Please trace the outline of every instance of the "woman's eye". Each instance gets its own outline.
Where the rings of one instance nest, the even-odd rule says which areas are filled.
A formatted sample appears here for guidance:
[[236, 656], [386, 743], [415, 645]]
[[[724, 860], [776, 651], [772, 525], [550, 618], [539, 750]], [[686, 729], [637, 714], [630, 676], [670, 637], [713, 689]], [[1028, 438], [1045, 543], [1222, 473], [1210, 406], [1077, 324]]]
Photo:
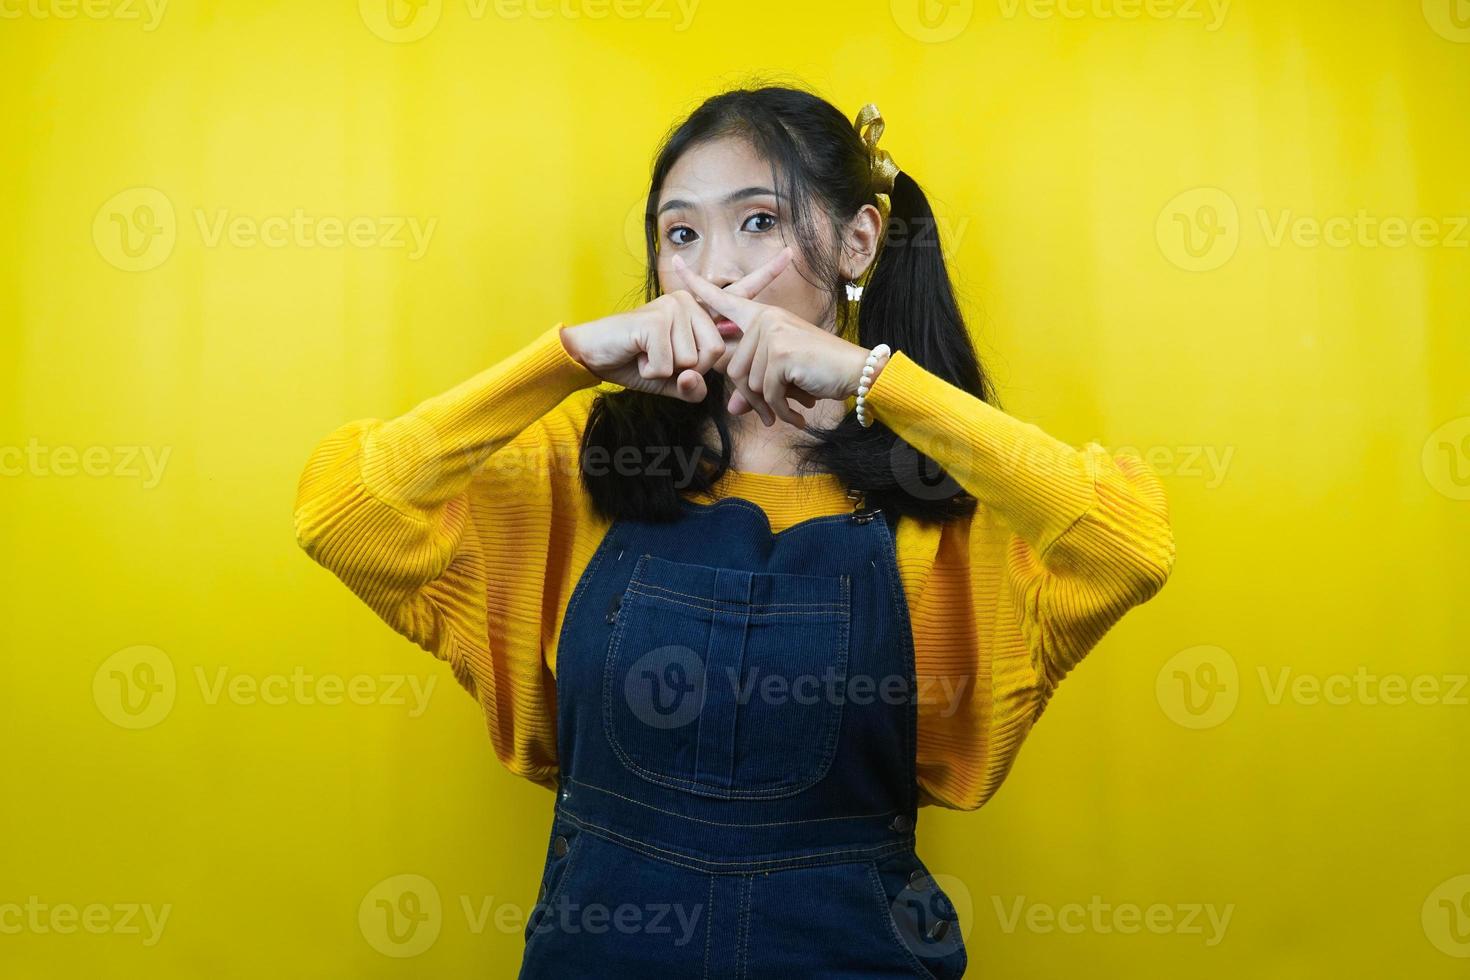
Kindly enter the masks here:
[[[746, 219], [744, 230], [751, 232], [762, 233], [772, 230], [778, 221], [776, 215], [766, 212], [759, 212]], [[667, 239], [676, 246], [688, 245], [696, 236], [692, 229], [686, 226], [673, 226], [666, 233]], [[681, 234], [689, 236], [681, 238]]]
[[771, 230], [775, 225], [777, 219], [775, 215], [765, 212], [760, 212], [751, 216], [747, 221], [747, 225], [756, 221], [769, 222], [760, 227], [749, 229], [755, 231], [762, 232]]

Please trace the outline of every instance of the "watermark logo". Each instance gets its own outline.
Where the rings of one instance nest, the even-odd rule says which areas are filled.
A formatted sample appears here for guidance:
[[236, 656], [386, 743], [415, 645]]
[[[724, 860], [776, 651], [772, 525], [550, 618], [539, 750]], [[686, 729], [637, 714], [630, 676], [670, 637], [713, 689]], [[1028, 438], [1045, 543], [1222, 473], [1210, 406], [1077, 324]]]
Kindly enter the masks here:
[[[549, 440], [530, 446], [507, 446], [483, 460], [469, 458], [482, 472], [494, 474], [497, 479], [516, 479], [518, 474], [557, 474], [600, 476], [615, 472], [621, 475], [670, 477], [678, 489], [692, 485], [702, 460], [708, 461], [710, 453], [701, 447], [692, 448], [648, 443], [641, 445], [624, 444], [614, 450], [593, 446], [583, 452], [579, 441]], [[430, 445], [428, 430], [423, 430], [419, 438], [424, 446]], [[401, 465], [408, 467], [411, 461], [406, 457]], [[411, 475], [415, 471], [404, 469]]]
[[1220, 646], [1198, 645], [1178, 652], [1162, 665], [1156, 677], [1156, 698], [1165, 715], [1177, 724], [1190, 729], [1205, 729], [1218, 726], [1232, 715], [1239, 701], [1240, 685], [1238, 667], [1233, 657]]
[[157, 647], [138, 645], [117, 651], [104, 660], [93, 675], [93, 699], [103, 717], [122, 728], [143, 729], [156, 725], [167, 717], [175, 703], [177, 688], [174, 666], [169, 656]]
[[1455, 43], [1470, 43], [1470, 0], [1422, 0], [1423, 14], [1431, 29], [1442, 38]]
[[1223, 483], [1232, 462], [1235, 446], [1193, 445], [1157, 445], [1142, 447], [1120, 445], [1112, 448], [1112, 454], [1133, 456], [1143, 461], [1158, 475], [1182, 479], [1199, 479], [1206, 489], [1214, 490]]
[[161, 22], [169, 0], [0, 0], [0, 20], [18, 20], [24, 18], [39, 20], [74, 20], [80, 16], [90, 20], [106, 20], [140, 23], [145, 33], [155, 31]]
[[[291, 672], [257, 675], [235, 672], [221, 665], [210, 672], [197, 665], [192, 669], [202, 703], [211, 707], [224, 703], [235, 705], [378, 706], [406, 708], [410, 719], [424, 715], [438, 681], [437, 675], [368, 675], [311, 674], [298, 665]], [[141, 645], [121, 649], [105, 659], [93, 675], [93, 700], [104, 717], [123, 728], [142, 729], [155, 726], [167, 718], [177, 700], [179, 688], [172, 658], [156, 647]]]
[[577, 903], [562, 892], [544, 911], [531, 930], [538, 934], [553, 931], [565, 935], [583, 933], [599, 935], [611, 932], [627, 935], [670, 937], [668, 944], [663, 938], [647, 943], [651, 952], [665, 944], [682, 948], [695, 939], [697, 927], [705, 910], [705, 903], [661, 902], [644, 903], [624, 902], [614, 905], [598, 902]]
[[428, 878], [415, 874], [399, 874], [380, 881], [369, 890], [359, 905], [358, 922], [361, 933], [370, 946], [383, 955], [396, 958], [407, 958], [420, 955], [431, 947], [439, 936], [443, 922], [441, 899], [437, 888]]
[[674, 729], [688, 724], [698, 717], [703, 708], [705, 695], [704, 683], [705, 671], [701, 658], [690, 648], [676, 644], [659, 647], [647, 652], [631, 665], [624, 679], [624, 697], [631, 711], [643, 723], [654, 729]]
[[143, 489], [150, 490], [159, 485], [173, 448], [133, 445], [103, 446], [45, 445], [33, 436], [25, 445], [0, 445], [0, 477], [63, 478], [74, 477], [140, 479]]
[[[430, 244], [439, 219], [407, 215], [360, 215], [346, 216], [313, 214], [298, 206], [288, 214], [246, 215], [224, 208], [193, 207], [188, 215], [203, 247], [212, 249], [228, 246], [233, 248], [368, 249], [403, 250], [411, 262], [422, 258]], [[173, 204], [167, 196], [153, 187], [138, 187], [122, 191], [105, 202], [95, 215], [92, 229], [94, 245], [104, 260], [123, 271], [138, 272], [158, 268], [173, 254], [180, 232]]]
[[1025, 896], [1017, 896], [1007, 905], [1000, 896], [993, 896], [993, 904], [1002, 931], [1010, 935], [1021, 929], [1036, 934], [1134, 934], [1146, 932], [1156, 935], [1180, 935], [1201, 937], [1206, 947], [1214, 947], [1224, 940], [1235, 909], [1234, 902], [1221, 906], [1212, 903], [1152, 903], [1146, 906], [1131, 902], [1116, 903], [1104, 902], [1102, 895], [1092, 895], [1087, 903], [1075, 902], [1059, 904], [1028, 902]]
[[1001, 17], [1010, 20], [1021, 16], [1041, 20], [1059, 18], [1067, 20], [1116, 20], [1123, 21], [1152, 20], [1202, 24], [1207, 32], [1217, 32], [1223, 25], [1229, 12], [1231, 0], [998, 0]]
[[1298, 248], [1402, 248], [1406, 247], [1463, 249], [1470, 248], [1470, 216], [1460, 215], [1407, 217], [1396, 215], [1379, 216], [1360, 208], [1353, 215], [1341, 214], [1324, 217], [1298, 214], [1293, 209], [1280, 209], [1273, 213], [1269, 208], [1258, 208], [1257, 213], [1264, 241], [1270, 248], [1280, 248], [1289, 243]]
[[923, 43], [942, 43], [956, 38], [968, 28], [974, 16], [974, 0], [890, 0], [890, 12], [895, 23], [902, 32]]
[[1238, 209], [1232, 197], [1219, 188], [1202, 187], [1185, 191], [1171, 199], [1160, 212], [1156, 221], [1156, 239], [1165, 258], [1183, 270], [1200, 272], [1218, 269], [1233, 257], [1239, 245], [1240, 223]]
[[[388, 877], [371, 887], [358, 906], [359, 930], [369, 945], [383, 955], [395, 958], [413, 958], [430, 949], [445, 930], [463, 928], [468, 935], [481, 936], [489, 930], [505, 935], [521, 934], [529, 938], [526, 926], [535, 920], [531, 932], [540, 933], [554, 929], [567, 934], [582, 932], [593, 934], [617, 933], [672, 938], [672, 945], [682, 947], [694, 940], [705, 907], [704, 903], [660, 902], [606, 904], [599, 902], [575, 902], [563, 891], [550, 904], [539, 901], [531, 908], [490, 895], [457, 894], [444, 900], [434, 883], [423, 875], [405, 873]], [[463, 920], [450, 911], [457, 905]]]
[[1470, 500], [1470, 416], [1464, 416], [1445, 423], [1435, 430], [1424, 443], [1421, 458], [1422, 468], [1427, 480], [1435, 490], [1449, 499], [1461, 501]]
[[1436, 949], [1449, 956], [1459, 958], [1470, 958], [1470, 873], [1447, 879], [1431, 891], [1424, 901], [1421, 912], [1421, 923], [1426, 936]]
[[442, 12], [443, 0], [358, 0], [359, 14], [370, 31], [382, 39], [392, 43], [410, 43], [421, 39], [429, 34], [439, 22]]
[[708, 671], [702, 659], [691, 648], [676, 644], [659, 647], [639, 657], [629, 668], [623, 683], [624, 700], [635, 717], [653, 729], [672, 730], [698, 720], [712, 691], [720, 693], [723, 705], [728, 683], [729, 701], [737, 705], [808, 706], [819, 704], [899, 704], [937, 705], [940, 717], [949, 717], [960, 708], [971, 678], [963, 675], [919, 674], [913, 681], [902, 675], [848, 674], [829, 664], [819, 672], [763, 672], [755, 666]]
[[142, 936], [141, 943], [145, 948], [155, 946], [161, 937], [173, 907], [171, 902], [156, 906], [151, 903], [92, 903], [80, 906], [71, 902], [48, 903], [33, 894], [24, 902], [0, 902], [0, 935], [16, 935], [26, 933], [38, 935], [51, 934], [71, 935], [81, 931], [95, 935]]
[[1373, 674], [1362, 664], [1351, 674], [1339, 672], [1325, 675], [1295, 672], [1290, 666], [1277, 667], [1273, 672], [1264, 666], [1258, 666], [1257, 673], [1267, 703], [1275, 707], [1286, 701], [1301, 705], [1399, 705], [1410, 703], [1420, 706], [1443, 705], [1463, 707], [1470, 703], [1466, 690], [1470, 674]]
[[[599, 21], [611, 18], [670, 23], [677, 34], [688, 30], [697, 11], [699, 0], [464, 0], [464, 14], [469, 21], [478, 22], [490, 17], [503, 21], [590, 20]], [[412, 43], [425, 37], [439, 25], [443, 11], [443, 0], [359, 0], [359, 13], [364, 23], [373, 34], [390, 43]]]
[[[895, 440], [889, 451], [889, 468], [899, 486], [917, 499], [933, 501], [949, 499], [965, 491], [951, 471], [958, 471], [962, 477], [969, 475], [975, 463], [973, 446], [934, 425], [920, 420], [905, 439]], [[910, 440], [925, 444], [933, 455], [922, 454], [912, 446]], [[943, 456], [950, 461], [950, 469], [946, 470], [937, 463], [933, 456]]]
[[95, 246], [104, 259], [120, 270], [131, 272], [147, 271], [163, 264], [172, 254], [177, 238], [177, 227], [173, 205], [164, 193], [152, 187], [135, 187], [119, 192], [101, 206], [94, 217], [92, 233]]
[[[1269, 248], [1394, 249], [1470, 249], [1470, 214], [1410, 215], [1376, 214], [1363, 207], [1354, 212], [1324, 215], [1300, 213], [1291, 208], [1256, 207], [1254, 211], [1262, 245]], [[1219, 188], [1196, 188], [1177, 195], [1161, 211], [1156, 222], [1156, 238], [1166, 259], [1187, 271], [1211, 271], [1224, 265], [1236, 252], [1244, 230], [1236, 200]]]
[[223, 701], [236, 705], [317, 705], [334, 706], [341, 705], [406, 707], [408, 718], [418, 718], [424, 714], [438, 680], [437, 676], [356, 674], [346, 677], [335, 674], [310, 674], [298, 665], [289, 674], [279, 673], [260, 676], [230, 671], [228, 667], [218, 666], [210, 676], [203, 667], [195, 666], [194, 673], [204, 703], [213, 707]]
[[938, 959], [953, 953], [963, 945], [967, 937], [962, 930], [962, 922], [973, 922], [973, 899], [964, 881], [957, 876], [940, 873], [917, 876], [909, 881], [892, 902], [894, 919], [903, 943], [917, 956], [924, 959]]
[[358, 215], [347, 217], [310, 214], [298, 206], [288, 215], [269, 215], [264, 217], [235, 213], [227, 209], [193, 209], [192, 214], [203, 245], [210, 249], [226, 244], [241, 249], [259, 247], [278, 249], [290, 247], [336, 249], [347, 247], [366, 249], [405, 250], [410, 261], [417, 261], [426, 253], [437, 225], [437, 218], [422, 219], [411, 215]]
[[[1403, 705], [1464, 707], [1470, 704], [1470, 674], [1437, 674], [1374, 673], [1361, 663], [1351, 672], [1316, 673], [1299, 671], [1288, 665], [1269, 667], [1257, 664], [1255, 673], [1263, 703], [1270, 708], [1288, 704], [1307, 706], [1398, 706]], [[1156, 697], [1166, 716], [1184, 728], [1199, 729], [1217, 727], [1230, 717], [1244, 692], [1236, 661], [1223, 648], [1201, 645], [1181, 651], [1167, 661], [1156, 676]]]
[[416, 412], [411, 411], [370, 430], [364, 438], [364, 453], [363, 480], [368, 489], [384, 499], [416, 498], [430, 491], [438, 484], [447, 462], [445, 441], [434, 424]]

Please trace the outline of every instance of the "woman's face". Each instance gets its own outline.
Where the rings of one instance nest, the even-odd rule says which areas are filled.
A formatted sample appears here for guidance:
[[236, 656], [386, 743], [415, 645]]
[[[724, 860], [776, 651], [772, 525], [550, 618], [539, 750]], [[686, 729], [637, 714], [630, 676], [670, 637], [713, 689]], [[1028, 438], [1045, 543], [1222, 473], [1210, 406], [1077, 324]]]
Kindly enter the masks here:
[[779, 306], [824, 329], [833, 329], [829, 289], [818, 283], [795, 238], [786, 204], [778, 201], [772, 182], [770, 163], [759, 157], [747, 141], [732, 137], [700, 144], [686, 151], [669, 171], [659, 196], [656, 227], [660, 242], [657, 269], [661, 292], [668, 293], [685, 288], [670, 260], [678, 253], [692, 269], [722, 289], [760, 267], [789, 243], [795, 248], [792, 263], [754, 299], [765, 304]]

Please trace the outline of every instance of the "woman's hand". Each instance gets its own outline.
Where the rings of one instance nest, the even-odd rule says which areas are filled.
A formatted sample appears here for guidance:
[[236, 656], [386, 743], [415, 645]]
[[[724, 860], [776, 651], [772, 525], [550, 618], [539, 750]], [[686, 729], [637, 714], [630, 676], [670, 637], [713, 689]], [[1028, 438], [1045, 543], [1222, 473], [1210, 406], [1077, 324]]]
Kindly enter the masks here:
[[805, 426], [805, 418], [788, 404], [789, 398], [811, 408], [817, 399], [844, 399], [856, 391], [869, 351], [806, 321], [783, 308], [763, 304], [733, 292], [733, 286], [723, 290], [706, 280], [675, 255], [671, 263], [690, 293], [714, 311], [742, 327], [741, 337], [730, 341], [734, 352], [715, 366], [738, 388], [729, 401], [728, 412], [737, 415], [754, 409], [766, 425], [772, 425], [776, 416], [795, 426]]
[[[728, 353], [726, 343], [712, 319], [689, 291], [679, 290], [662, 295], [637, 309], [560, 330], [563, 344], [570, 355], [599, 377], [631, 389], [697, 402], [704, 400], [708, 389], [703, 375]], [[791, 258], [790, 249], [785, 249], [742, 279], [721, 290], [701, 278], [701, 282], [724, 295], [747, 302], [784, 271]]]

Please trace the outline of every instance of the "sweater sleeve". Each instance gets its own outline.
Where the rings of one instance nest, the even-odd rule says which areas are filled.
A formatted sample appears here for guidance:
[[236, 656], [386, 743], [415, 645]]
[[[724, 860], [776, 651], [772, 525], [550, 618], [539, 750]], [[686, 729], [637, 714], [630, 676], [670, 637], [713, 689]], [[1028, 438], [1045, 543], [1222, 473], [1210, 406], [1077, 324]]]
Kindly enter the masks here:
[[[932, 459], [984, 508], [999, 516], [1012, 533], [1004, 551], [1000, 586], [1022, 631], [1035, 667], [1043, 706], [1051, 690], [1129, 609], [1157, 594], [1172, 570], [1175, 552], [1164, 490], [1156, 473], [1137, 456], [1112, 454], [1094, 442], [1078, 450], [947, 382], [897, 350], [877, 376], [866, 397], [874, 415], [919, 452]], [[974, 520], [971, 547], [977, 552], [987, 548], [988, 521]]]
[[[394, 629], [451, 666], [455, 679], [482, 704], [496, 755], [509, 770], [547, 787], [555, 784], [554, 680], [544, 661], [542, 609], [559, 608], [557, 597], [546, 597], [548, 564], [561, 559], [550, 552], [567, 546], [573, 537], [562, 525], [576, 518], [568, 500], [578, 473], [573, 460], [588, 399], [580, 395], [600, 381], [563, 348], [559, 323], [520, 350], [455, 387], [390, 420], [362, 419], [344, 424], [326, 436], [310, 454], [298, 484], [294, 514], [296, 540], [309, 556], [334, 574]], [[502, 640], [502, 648], [492, 648], [491, 634]]]

